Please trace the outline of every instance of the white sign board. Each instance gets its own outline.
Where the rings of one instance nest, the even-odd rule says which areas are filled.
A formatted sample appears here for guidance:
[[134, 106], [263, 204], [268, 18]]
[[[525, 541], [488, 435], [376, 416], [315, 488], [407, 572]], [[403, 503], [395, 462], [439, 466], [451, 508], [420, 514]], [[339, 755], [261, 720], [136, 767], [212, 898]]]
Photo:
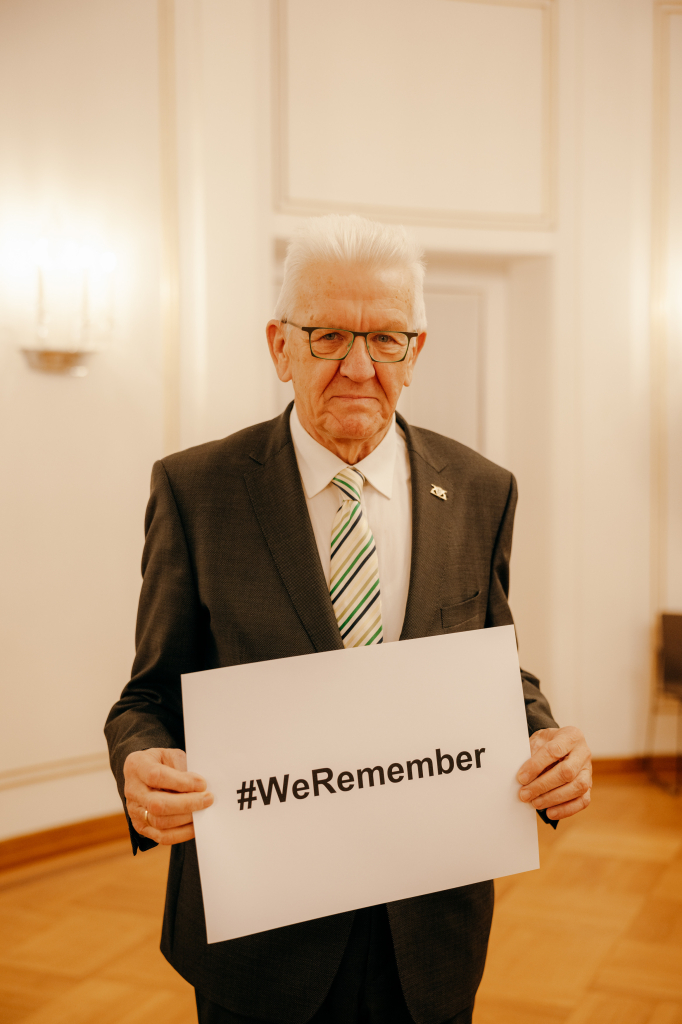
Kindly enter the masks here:
[[519, 801], [515, 774], [530, 752], [513, 625], [224, 668], [182, 676], [188, 768], [203, 775], [216, 799], [211, 807], [193, 815], [209, 944], [357, 908], [399, 900], [539, 867], [535, 811]]

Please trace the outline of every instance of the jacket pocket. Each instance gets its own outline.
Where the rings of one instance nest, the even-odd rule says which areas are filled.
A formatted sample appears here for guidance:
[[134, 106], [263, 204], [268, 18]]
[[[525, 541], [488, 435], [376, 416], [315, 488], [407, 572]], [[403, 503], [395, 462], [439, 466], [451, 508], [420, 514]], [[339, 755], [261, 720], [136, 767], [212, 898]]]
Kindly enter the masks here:
[[450, 629], [466, 624], [469, 629], [477, 628], [475, 624], [479, 619], [480, 607], [479, 609], [481, 595], [479, 591], [470, 598], [455, 605], [441, 608], [441, 619], [443, 629]]

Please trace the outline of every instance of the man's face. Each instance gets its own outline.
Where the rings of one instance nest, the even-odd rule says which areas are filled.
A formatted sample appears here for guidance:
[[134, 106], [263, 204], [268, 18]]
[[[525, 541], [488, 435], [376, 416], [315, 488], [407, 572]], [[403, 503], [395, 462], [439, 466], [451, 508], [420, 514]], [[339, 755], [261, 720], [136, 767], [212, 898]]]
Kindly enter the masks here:
[[[295, 327], [270, 321], [267, 331], [271, 354], [281, 380], [293, 382], [298, 414], [304, 428], [323, 445], [342, 456], [349, 451], [355, 456], [353, 462], [365, 457], [379, 442], [387, 431], [403, 386], [410, 385], [417, 356], [427, 338], [425, 332], [419, 335], [416, 346], [410, 349], [404, 361], [397, 363], [372, 363], [363, 338], [356, 338], [352, 350], [343, 361], [320, 360], [311, 355], [307, 335]], [[358, 266], [320, 265], [309, 270], [302, 282], [297, 305], [290, 318], [295, 324], [362, 331], [385, 330], [411, 331], [412, 282], [410, 273], [401, 269], [379, 270]]]

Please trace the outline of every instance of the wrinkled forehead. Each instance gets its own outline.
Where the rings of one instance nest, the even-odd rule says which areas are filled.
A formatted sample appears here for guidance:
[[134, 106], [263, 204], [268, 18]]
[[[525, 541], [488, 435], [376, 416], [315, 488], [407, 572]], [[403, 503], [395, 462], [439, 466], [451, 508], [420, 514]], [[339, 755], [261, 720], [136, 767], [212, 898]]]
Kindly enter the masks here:
[[304, 270], [299, 279], [296, 302], [296, 315], [305, 319], [311, 324], [330, 317], [329, 326], [342, 326], [335, 322], [339, 317], [363, 314], [387, 315], [394, 319], [398, 316], [406, 325], [411, 315], [413, 300], [413, 277], [408, 269], [400, 267], [380, 268], [359, 264], [313, 264]]

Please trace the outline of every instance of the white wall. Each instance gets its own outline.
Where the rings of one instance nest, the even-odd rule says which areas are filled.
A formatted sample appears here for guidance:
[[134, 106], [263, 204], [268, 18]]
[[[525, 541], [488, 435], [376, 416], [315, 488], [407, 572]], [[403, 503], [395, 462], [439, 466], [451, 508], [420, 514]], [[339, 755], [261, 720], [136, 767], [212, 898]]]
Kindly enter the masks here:
[[[102, 723], [131, 666], [144, 508], [152, 462], [162, 454], [159, 330], [158, 119], [156, 56], [156, 4], [151, 0], [6, 0], [0, 7], [0, 218], [3, 250], [0, 368], [1, 389], [0, 438], [2, 603], [0, 607], [2, 703], [0, 728], [0, 837], [117, 811], [120, 805], [107, 764]], [[107, 350], [91, 355], [87, 378], [57, 377], [30, 370], [19, 348], [35, 343], [35, 270], [23, 266], [19, 255], [26, 240], [53, 230], [77, 239], [97, 235], [117, 254], [115, 329]]]
[[650, 249], [651, 55], [651, 4], [638, 1], [602, 0], [566, 10], [566, 40], [573, 60], [564, 73], [572, 78], [572, 92], [564, 94], [565, 148], [560, 166], [562, 215], [558, 223], [555, 316], [554, 445], [552, 462], [554, 483], [553, 689], [559, 713], [580, 721], [598, 753], [619, 755], [642, 750], [647, 707], [650, 616], [649, 312]]
[[[680, 217], [670, 182], [679, 173], [679, 74], [654, 88], [664, 53], [677, 70], [682, 14], [672, 9], [654, 47], [654, 0], [539, 0], [520, 3], [415, 0], [163, 0], [175, 10], [180, 307], [181, 387], [176, 414], [183, 447], [227, 433], [276, 413], [290, 396], [269, 367], [261, 330], [271, 308], [285, 242], [303, 215], [346, 209], [409, 224], [427, 249], [432, 335], [402, 409], [414, 422], [451, 432], [515, 472], [521, 486], [511, 581], [523, 664], [541, 676], [560, 719], [583, 726], [598, 756], [632, 755], [643, 751], [649, 686], [651, 628], [658, 608], [681, 603], [678, 465], [682, 446], [674, 385], [680, 374]], [[76, 224], [94, 217], [119, 255], [115, 336], [108, 350], [92, 356], [87, 379], [54, 379], [29, 371], [17, 350], [31, 327], [32, 309], [5, 283], [2, 344], [3, 479], [9, 480], [2, 532], [8, 576], [3, 675], [13, 722], [2, 745], [4, 784], [78, 770], [62, 779], [0, 790], [5, 835], [114, 810], [111, 783], [101, 769], [101, 721], [127, 675], [131, 654], [143, 510], [151, 461], [163, 451], [163, 387], [158, 292], [160, 258], [157, 6], [150, 0], [7, 0], [0, 8], [0, 112], [0, 223], [5, 234], [17, 223], [29, 229], [56, 207]], [[654, 127], [669, 125], [652, 170]], [[651, 279], [657, 304], [667, 312], [651, 329]], [[671, 381], [665, 416], [657, 416], [663, 380]], [[659, 743], [671, 743], [663, 716]]]

